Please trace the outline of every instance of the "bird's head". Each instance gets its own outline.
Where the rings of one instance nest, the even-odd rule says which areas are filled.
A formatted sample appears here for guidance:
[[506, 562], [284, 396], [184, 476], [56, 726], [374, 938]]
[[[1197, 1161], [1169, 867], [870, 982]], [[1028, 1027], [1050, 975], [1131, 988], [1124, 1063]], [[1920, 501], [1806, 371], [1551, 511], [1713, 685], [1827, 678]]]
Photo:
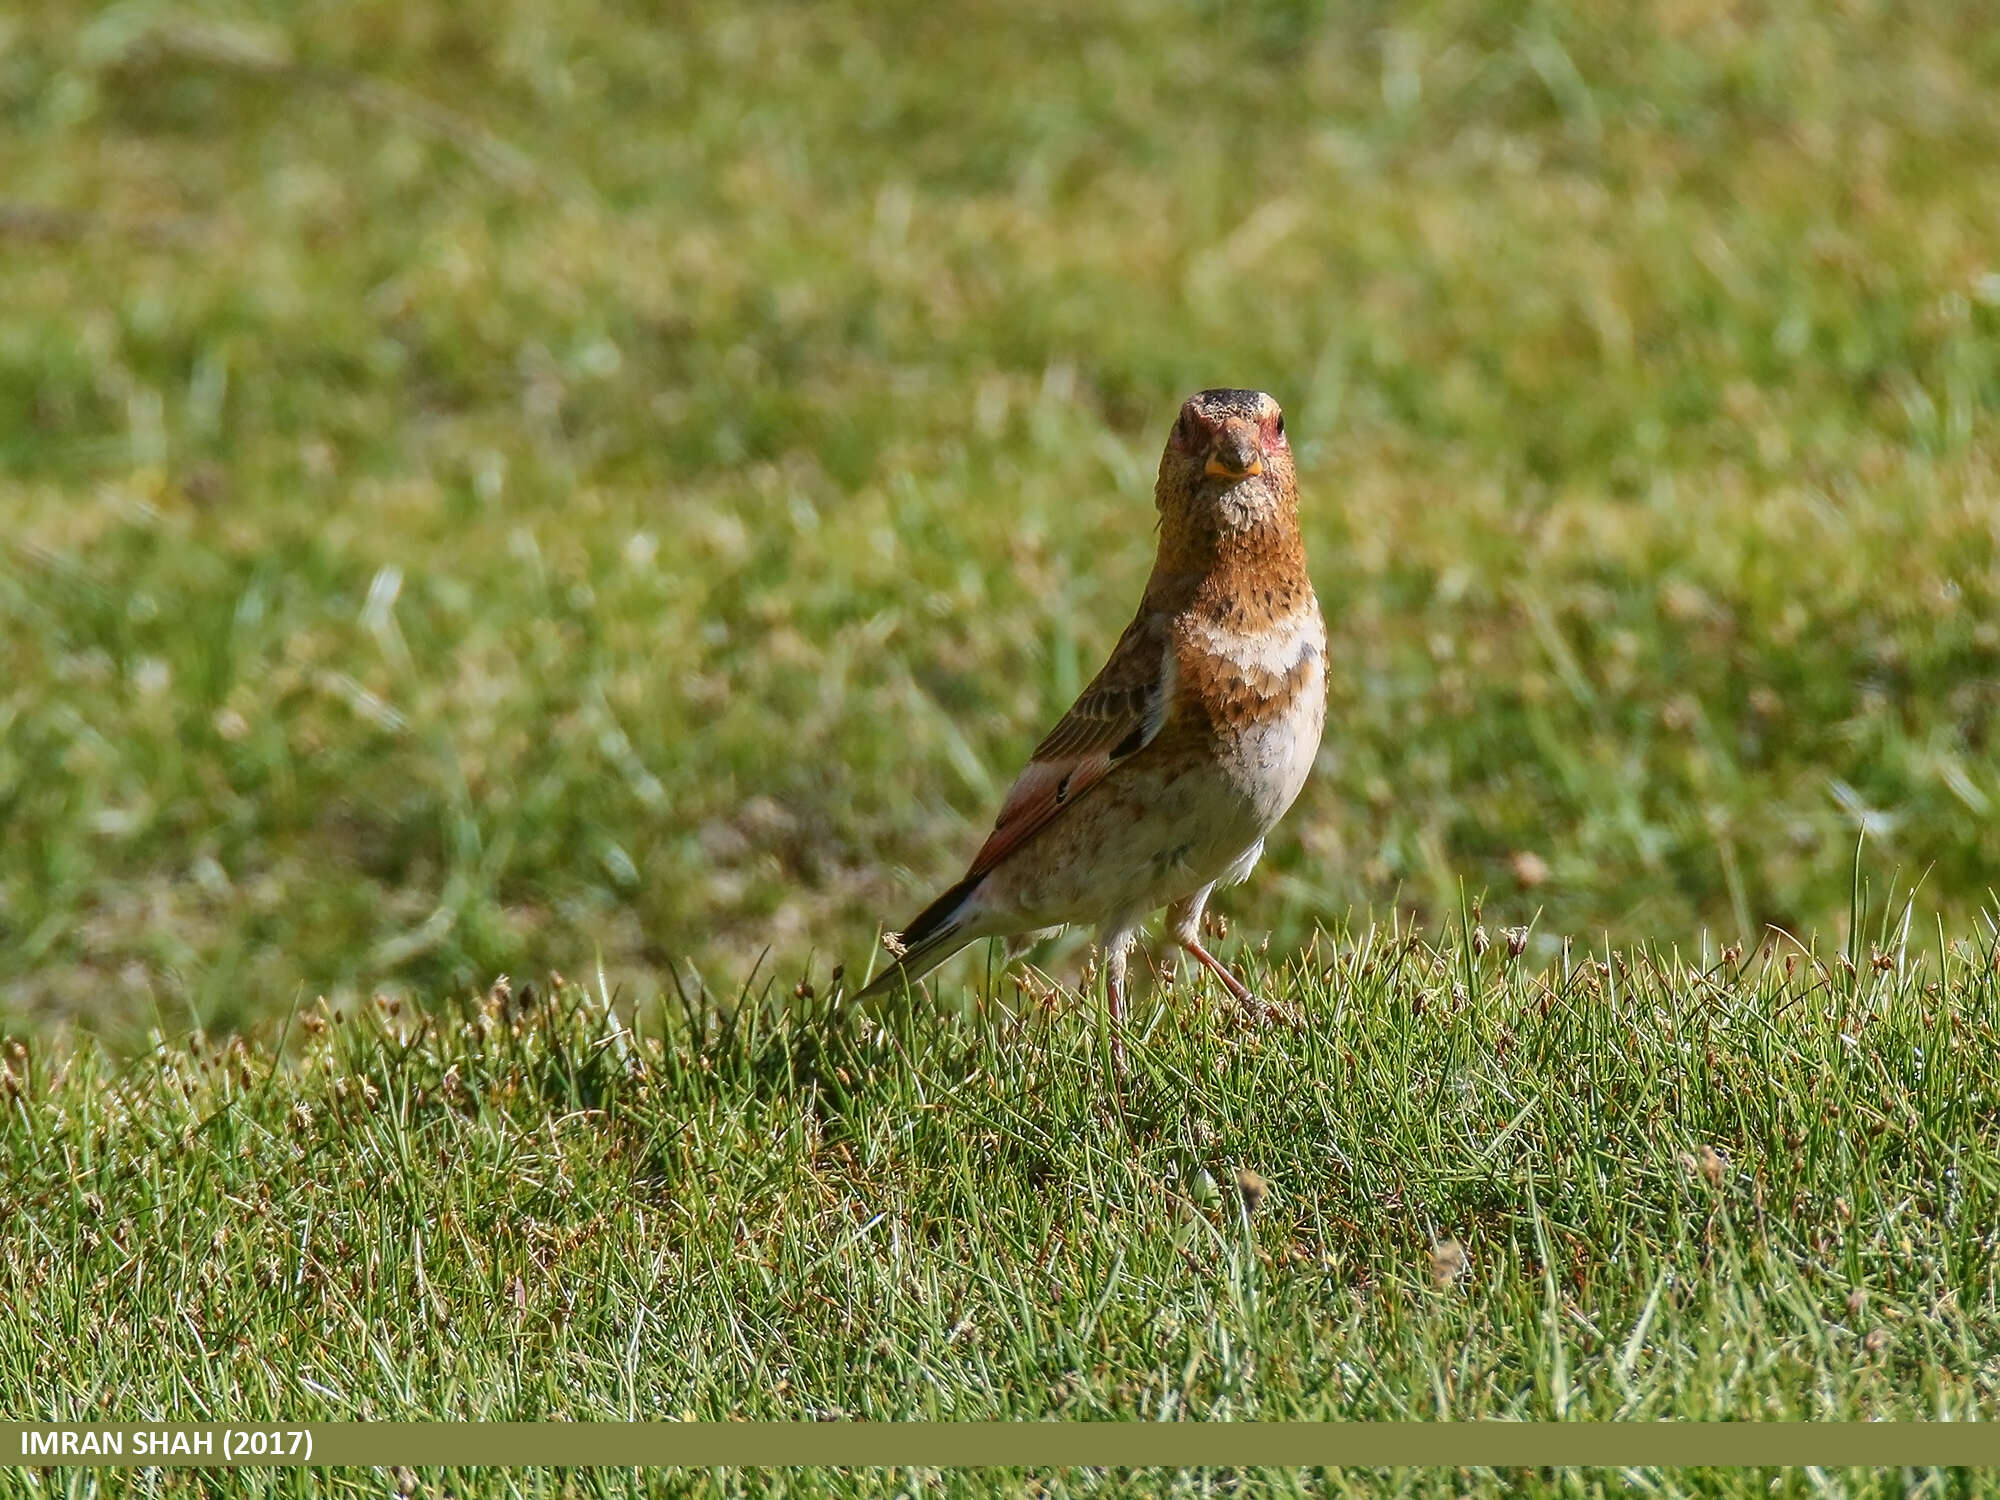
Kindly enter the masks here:
[[1274, 398], [1260, 391], [1212, 388], [1191, 396], [1183, 405], [1163, 452], [1155, 496], [1165, 524], [1228, 531], [1263, 525], [1294, 513], [1296, 505], [1295, 475], [1281, 408]]

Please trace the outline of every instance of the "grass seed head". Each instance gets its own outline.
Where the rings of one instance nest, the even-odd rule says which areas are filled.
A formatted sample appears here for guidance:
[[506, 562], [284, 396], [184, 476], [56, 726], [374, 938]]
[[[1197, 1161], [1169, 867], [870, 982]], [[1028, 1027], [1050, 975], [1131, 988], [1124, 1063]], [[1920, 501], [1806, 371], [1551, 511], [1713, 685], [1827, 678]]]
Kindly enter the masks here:
[[1236, 1177], [1237, 1190], [1247, 1211], [1254, 1213], [1265, 1203], [1268, 1192], [1268, 1184], [1262, 1176], [1247, 1166], [1238, 1170]]
[[1723, 1186], [1727, 1172], [1727, 1159], [1712, 1145], [1703, 1143], [1695, 1154], [1695, 1164], [1700, 1176], [1713, 1188], [1718, 1190]]
[[1465, 1272], [1469, 1258], [1462, 1244], [1451, 1236], [1444, 1236], [1433, 1243], [1430, 1254], [1430, 1267], [1433, 1284], [1440, 1291], [1448, 1290]]
[[1551, 876], [1550, 866], [1542, 856], [1532, 850], [1519, 850], [1512, 855], [1510, 861], [1512, 872], [1517, 882], [1525, 889], [1534, 890], [1547, 884]]

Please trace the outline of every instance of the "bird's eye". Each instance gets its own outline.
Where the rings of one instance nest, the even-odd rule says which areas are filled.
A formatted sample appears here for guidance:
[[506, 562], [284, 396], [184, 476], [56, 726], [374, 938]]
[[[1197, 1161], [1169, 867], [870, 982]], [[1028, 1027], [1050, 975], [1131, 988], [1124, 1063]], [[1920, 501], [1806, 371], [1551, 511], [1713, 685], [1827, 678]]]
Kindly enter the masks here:
[[1283, 438], [1285, 434], [1285, 423], [1282, 413], [1277, 416], [1275, 427], [1275, 433], [1279, 438]]

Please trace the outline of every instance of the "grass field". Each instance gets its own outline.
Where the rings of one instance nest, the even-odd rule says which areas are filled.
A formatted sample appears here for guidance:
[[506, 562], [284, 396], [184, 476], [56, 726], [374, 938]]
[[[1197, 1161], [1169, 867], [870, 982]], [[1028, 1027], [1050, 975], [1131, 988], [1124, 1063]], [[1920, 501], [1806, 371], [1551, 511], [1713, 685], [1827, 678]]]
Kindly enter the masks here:
[[[0, 15], [0, 1011], [7, 1222], [0, 1390], [42, 1414], [1420, 1416], [1995, 1416], [2000, 616], [2000, 32], [1979, 5], [1750, 3], [692, 4], [124, 3]], [[1218, 383], [1267, 387], [1286, 404], [1331, 643], [1329, 735], [1314, 778], [1250, 884], [1225, 896], [1225, 952], [1303, 1010], [1307, 1029], [1241, 1037], [1186, 978], [1154, 986], [1129, 1088], [1109, 1085], [1088, 997], [1045, 1011], [970, 958], [942, 973], [933, 1011], [868, 1018], [832, 1004], [830, 977], [963, 867], [1011, 774], [1127, 620], [1151, 554], [1151, 471], [1179, 398]], [[1650, 1477], [1700, 1493], [1875, 1484], [1855, 1476]], [[1403, 1476], [1440, 1494], [1500, 1479]]]
[[[1024, 1003], [1008, 989], [959, 1015], [921, 1006], [866, 1016], [819, 995], [670, 1009], [629, 1025], [588, 986], [496, 993], [428, 1019], [396, 1005], [294, 1019], [304, 1048], [288, 1067], [237, 1043], [157, 1051], [120, 1071], [93, 1054], [12, 1057], [1, 1162], [15, 1214], [0, 1300], [38, 1315], [0, 1321], [0, 1389], [33, 1391], [42, 1414], [72, 1420], [160, 1411], [315, 1419], [776, 1417], [1069, 1418], [1990, 1418], [1999, 1399], [2000, 983], [1990, 946], [1911, 955], [1905, 968], [1621, 955], [1540, 973], [1499, 945], [1425, 944], [1380, 931], [1331, 939], [1259, 976], [1305, 1014], [1302, 1028], [1247, 1032], [1198, 993], [1147, 1009], [1128, 1084], [1116, 1085], [1091, 1012]], [[1657, 1477], [1664, 1492], [1772, 1493], [1762, 1475]], [[1418, 1493], [1463, 1494], [1479, 1475], [1403, 1476]], [[1950, 1494], [1965, 1486], [1892, 1475], [1883, 1492]], [[1821, 1493], [1796, 1472], [1776, 1492]]]
[[136, 1043], [150, 1024], [218, 1030], [314, 996], [428, 995], [595, 961], [634, 999], [662, 994], [671, 957], [733, 988], [766, 945], [787, 972], [814, 950], [853, 961], [963, 866], [1008, 776], [1123, 626], [1150, 558], [1150, 475], [1178, 399], [1203, 384], [1258, 384], [1286, 402], [1301, 459], [1311, 557], [1332, 630], [1332, 728], [1319, 774], [1232, 917], [1291, 946], [1320, 918], [1457, 911], [1461, 883], [1539, 941], [1757, 942], [1766, 922], [1842, 937], [1859, 833], [1876, 886], [1923, 881], [1921, 906], [1965, 933], [2000, 869], [2000, 553], [1994, 422], [2000, 387], [2000, 33], [1979, 6], [1362, 6], [684, 5], [669, 26], [615, 4], [166, 6], [138, 0], [92, 13], [33, 5], [0, 28], [0, 451], [7, 522], [0, 562], [0, 1009], [18, 1027], [74, 1018]]

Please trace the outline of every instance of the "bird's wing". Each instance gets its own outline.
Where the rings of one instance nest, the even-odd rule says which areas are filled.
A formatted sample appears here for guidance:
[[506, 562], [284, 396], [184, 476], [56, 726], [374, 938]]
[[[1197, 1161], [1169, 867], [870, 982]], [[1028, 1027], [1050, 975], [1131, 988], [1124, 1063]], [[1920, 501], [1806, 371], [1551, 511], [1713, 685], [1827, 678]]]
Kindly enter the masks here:
[[974, 858], [965, 880], [969, 884], [981, 878], [1119, 764], [1151, 743], [1166, 720], [1174, 689], [1175, 661], [1165, 615], [1145, 613], [1128, 626], [1105, 665], [1059, 723], [1043, 739], [1008, 794], [990, 836]]

